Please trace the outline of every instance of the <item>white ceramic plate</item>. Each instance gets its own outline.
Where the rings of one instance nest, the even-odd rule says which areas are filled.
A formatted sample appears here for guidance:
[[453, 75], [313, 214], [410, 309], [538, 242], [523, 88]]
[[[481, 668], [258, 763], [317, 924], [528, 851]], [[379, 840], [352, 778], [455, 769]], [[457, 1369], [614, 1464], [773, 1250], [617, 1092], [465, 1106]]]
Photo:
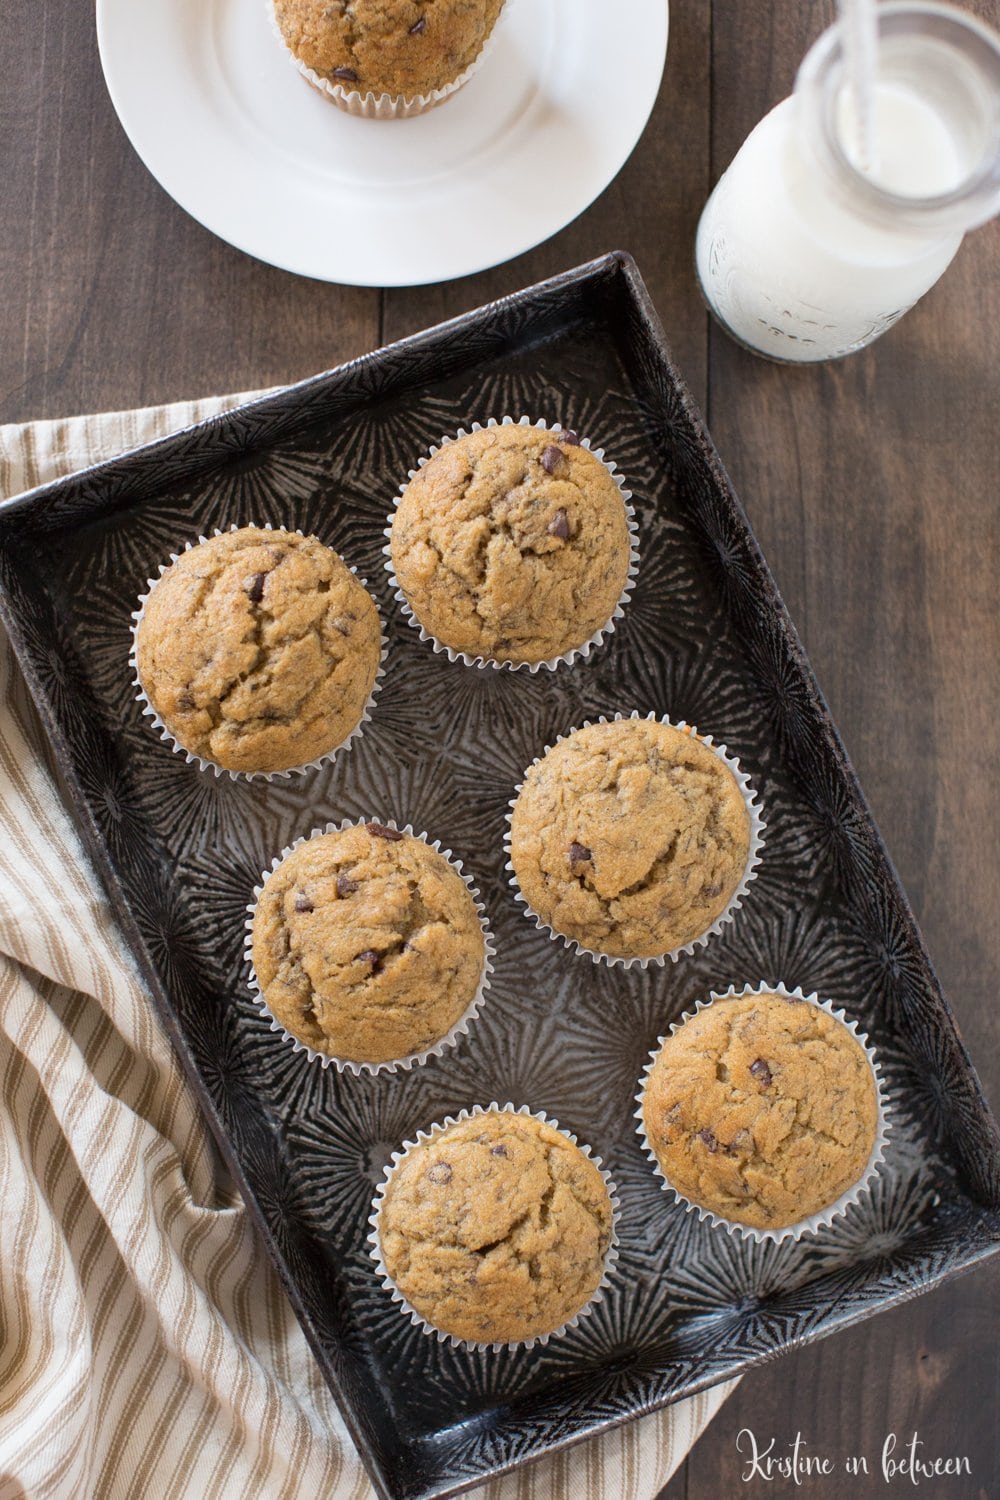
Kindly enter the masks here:
[[509, 0], [485, 64], [463, 89], [436, 109], [410, 120], [376, 121], [349, 117], [305, 82], [277, 43], [262, 0], [97, 0], [98, 40], [107, 86], [125, 131], [149, 171], [180, 205], [212, 232], [259, 259], [314, 278], [368, 286], [416, 285], [462, 276], [505, 261], [550, 237], [583, 211], [617, 174], [642, 133], [656, 97], [665, 60], [668, 24], [667, 0], [631, 0], [613, 7], [605, 0]]

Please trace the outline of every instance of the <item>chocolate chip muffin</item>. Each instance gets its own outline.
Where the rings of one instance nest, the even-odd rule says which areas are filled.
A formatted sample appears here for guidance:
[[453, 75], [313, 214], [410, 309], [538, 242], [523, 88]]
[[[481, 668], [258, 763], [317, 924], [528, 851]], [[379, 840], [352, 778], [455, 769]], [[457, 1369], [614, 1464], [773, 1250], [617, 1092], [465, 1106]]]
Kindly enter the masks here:
[[510, 859], [522, 896], [547, 926], [593, 952], [621, 959], [659, 957], [702, 936], [724, 911], [748, 869], [752, 827], [741, 787], [723, 759], [694, 734], [651, 720], [631, 719], [594, 725], [572, 732], [529, 769], [511, 815]]
[[293, 1036], [315, 1051], [344, 1061], [373, 1064], [399, 1060], [424, 1051], [442, 1039], [467, 1011], [478, 991], [487, 959], [483, 929], [471, 891], [449, 861], [421, 838], [375, 822], [311, 837], [288, 854], [266, 880], [252, 920], [252, 959], [262, 997], [275, 1019]]
[[599, 1286], [612, 1236], [612, 1206], [606, 1185], [594, 1163], [556, 1128], [511, 1110], [494, 1110], [457, 1123], [410, 1149], [391, 1173], [379, 1214], [378, 1235], [382, 1259], [395, 1286], [429, 1325], [458, 1339], [486, 1343], [516, 1343], [556, 1331], [582, 1309]]
[[689, 1200], [728, 1221], [761, 1229], [784, 1229], [830, 1206], [864, 1175], [878, 1130], [878, 1104], [875, 1077], [863, 1047], [843, 1023], [815, 1003], [765, 991], [716, 1000], [683, 1023], [663, 1044], [644, 1087], [642, 1117], [646, 1136], [669, 1184]]
[[441, 644], [473, 657], [520, 665], [542, 663], [579, 647], [610, 621], [626, 583], [631, 555], [626, 503], [607, 469], [570, 431], [556, 433], [530, 426], [508, 425], [486, 428], [445, 444], [415, 475], [404, 490], [392, 519], [390, 545], [392, 567], [405, 599], [422, 627]]
[[274, 0], [274, 13], [280, 33], [294, 58], [321, 78], [352, 93], [411, 97], [428, 95], [453, 83], [473, 64], [489, 38], [503, 5], [503, 0]]
[[382, 659], [379, 617], [373, 600], [336, 553], [313, 537], [250, 526], [214, 537], [181, 554], [151, 589], [136, 634], [136, 667], [144, 693], [172, 735], [185, 750], [228, 771], [247, 774], [284, 771], [306, 765], [342, 744], [362, 720]]

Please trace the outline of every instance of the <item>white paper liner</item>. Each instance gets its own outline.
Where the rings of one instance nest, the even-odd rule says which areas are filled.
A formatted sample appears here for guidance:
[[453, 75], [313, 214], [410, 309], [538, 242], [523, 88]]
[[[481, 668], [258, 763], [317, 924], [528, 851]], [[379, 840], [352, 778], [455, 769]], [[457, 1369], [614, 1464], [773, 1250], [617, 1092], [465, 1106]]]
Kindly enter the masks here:
[[[296, 767], [273, 771], [240, 772], [223, 767], [187, 749], [173, 734], [151, 704], [140, 679], [137, 657], [138, 632], [147, 602], [159, 579], [182, 554], [171, 553], [168, 562], [159, 564], [159, 577], [147, 580], [146, 590], [139, 598], [137, 610], [132, 613], [131, 642], [129, 661], [143, 716], [151, 720], [152, 727], [160, 731], [160, 738], [167, 742], [172, 750], [183, 755], [188, 763], [197, 765], [200, 770], [213, 772], [216, 777], [226, 774], [233, 780], [270, 780], [302, 774], [329, 763], [338, 755], [349, 750], [356, 739], [362, 737], [364, 726], [369, 721], [385, 672], [387, 641], [383, 622], [373, 595], [369, 592], [379, 620], [380, 658], [372, 688], [359, 721], [339, 744], [312, 761]], [[303, 532], [265, 523], [255, 529], [304, 536]], [[209, 540], [205, 535], [200, 535], [195, 542], [186, 542], [183, 552], [187, 552]], [[357, 575], [357, 569], [341, 558], [360, 584], [368, 591], [367, 581]], [[227, 529], [231, 532], [247, 528], [234, 524]], [[214, 528], [212, 537], [226, 534], [220, 528]]]
[[452, 82], [427, 94], [410, 96], [358, 91], [333, 82], [317, 73], [298, 58], [288, 45], [277, 20], [274, 0], [265, 0], [270, 26], [288, 60], [307, 81], [340, 108], [354, 116], [382, 120], [410, 118], [433, 109], [465, 85], [482, 66], [491, 51], [506, 8], [513, 0], [508, 0], [501, 8], [493, 27], [475, 60]]
[[622, 618], [634, 586], [639, 564], [638, 529], [634, 508], [630, 505], [631, 493], [614, 461], [605, 457], [605, 450], [592, 448], [588, 438], [579, 439], [579, 444], [601, 462], [618, 488], [624, 503], [630, 542], [629, 561], [625, 582], [615, 608], [607, 621], [585, 641], [560, 655], [541, 662], [515, 662], [473, 655], [445, 645], [425, 629], [410, 606], [394, 572], [391, 553], [392, 522], [408, 483], [445, 446], [476, 432], [500, 426], [533, 427], [545, 432], [557, 443], [567, 428], [550, 426], [542, 419], [504, 417], [500, 419], [490, 418], [485, 425], [474, 421], [469, 429], [461, 428], [452, 436], [443, 436], [439, 444], [431, 446], [427, 454], [418, 460], [417, 468], [410, 471], [397, 496], [385, 530], [386, 546], [382, 549], [393, 594], [408, 624], [417, 629], [421, 640], [430, 643], [436, 653], [444, 653], [450, 662], [460, 661], [469, 666], [535, 673], [542, 669], [553, 670], [562, 664], [569, 665], [578, 658], [586, 658], [594, 647], [615, 630], [616, 622]]
[[[269, 869], [262, 872], [260, 884], [254, 887], [252, 902], [248, 905], [245, 925], [244, 956], [249, 969], [248, 982], [255, 995], [259, 1010], [271, 1022], [270, 1029], [292, 1045], [293, 1051], [301, 1051], [323, 1068], [333, 1066], [338, 1072], [358, 1075], [407, 1071], [442, 1053], [465, 1035], [478, 1016], [490, 986], [496, 947], [480, 894], [458, 859], [437, 840], [432, 842], [426, 834], [416, 832], [410, 823], [401, 828], [391, 819], [367, 817], [326, 824], [297, 839], [273, 858]], [[467, 1007], [445, 1035], [428, 1048], [401, 1058], [377, 1063], [342, 1059], [315, 1050], [288, 1031], [273, 1015], [266, 1002], [253, 965], [252, 944], [253, 922], [258, 902], [269, 877], [296, 848], [314, 838], [353, 827], [365, 826], [372, 822], [418, 838], [443, 857], [467, 887], [475, 905], [484, 941], [484, 961], [477, 989]]]
[[[724, 992], [710, 992], [710, 999], [698, 1001], [693, 1010], [685, 1012], [657, 1042], [641, 1078], [635, 1115], [640, 1141], [663, 1187], [688, 1212], [694, 1212], [698, 1218], [733, 1235], [751, 1239], [758, 1243], [797, 1240], [827, 1227], [869, 1191], [874, 1178], [884, 1160], [890, 1130], [889, 1117], [890, 1111], [880, 1064], [866, 1034], [859, 1032], [857, 1023], [848, 1019], [843, 1009], [835, 1009], [831, 1001], [820, 999], [816, 993], [805, 995], [800, 987], [790, 990], [782, 983], [762, 982], [757, 987], [731, 988]], [[801, 1000], [825, 1011], [842, 1024], [863, 1048], [875, 1082], [878, 1114], [875, 1140], [864, 1171], [855, 1183], [825, 1208], [789, 1226], [778, 1229], [763, 1229], [726, 1219], [690, 1199], [670, 1183], [647, 1137], [643, 1115], [645, 1092], [652, 1070], [664, 1044], [688, 1020], [715, 1002], [764, 994], [776, 994], [790, 1000]]]
[[[726, 745], [714, 745], [712, 736], [701, 732], [685, 722], [651, 712], [644, 716], [634, 709], [630, 714], [616, 713], [612, 719], [602, 716], [596, 720], [586, 720], [557, 738], [554, 744], [559, 744], [578, 730], [597, 724], [643, 719], [676, 729], [701, 742], [723, 762], [732, 774], [743, 797], [750, 822], [750, 840], [747, 861], [740, 881], [723, 911], [703, 932], [686, 943], [659, 955], [644, 957], [625, 957], [606, 954], [586, 947], [576, 939], [557, 931], [544, 921], [523, 895], [513, 866], [511, 843], [513, 810], [525, 783], [519, 783], [509, 804], [510, 810], [505, 816], [504, 848], [508, 858], [505, 868], [510, 874], [509, 884], [516, 899], [539, 930], [578, 954], [588, 956], [596, 963], [603, 962], [610, 966], [647, 968], [651, 963], [661, 967], [668, 961], [675, 961], [683, 954], [689, 955], [704, 945], [735, 917], [760, 862], [766, 827], [749, 777], [742, 771], [738, 760], [728, 754]], [[527, 769], [536, 765], [555, 747], [547, 745]]]
[[[509, 1102], [502, 1106], [494, 1102], [487, 1106], [474, 1106], [418, 1132], [414, 1140], [404, 1142], [400, 1149], [393, 1152], [383, 1178], [377, 1188], [369, 1223], [372, 1229], [368, 1241], [379, 1279], [414, 1326], [442, 1343], [472, 1351], [485, 1351], [542, 1346], [573, 1328], [602, 1301], [618, 1256], [618, 1225], [620, 1214], [620, 1204], [614, 1182], [598, 1158], [570, 1132], [560, 1127], [557, 1121], [541, 1112], [532, 1112], [526, 1104], [516, 1108]], [[429, 1142], [455, 1125], [474, 1117], [498, 1112], [521, 1115], [534, 1119], [556, 1130], [594, 1163], [607, 1188], [612, 1213], [611, 1238], [605, 1256], [601, 1280], [588, 1300], [571, 1318], [554, 1330], [525, 1340], [490, 1342], [464, 1340], [435, 1327], [422, 1317], [399, 1290], [389, 1273], [382, 1258], [379, 1235], [379, 1219], [386, 1192], [393, 1173], [405, 1155], [419, 1145]]]

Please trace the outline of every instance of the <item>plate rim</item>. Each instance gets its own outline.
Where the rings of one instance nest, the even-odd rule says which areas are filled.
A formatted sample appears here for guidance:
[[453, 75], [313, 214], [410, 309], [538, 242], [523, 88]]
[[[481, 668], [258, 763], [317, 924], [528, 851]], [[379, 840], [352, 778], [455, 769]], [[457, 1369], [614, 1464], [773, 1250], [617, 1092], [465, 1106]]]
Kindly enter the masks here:
[[[353, 273], [347, 281], [334, 270], [324, 272], [306, 259], [263, 253], [244, 232], [231, 233], [211, 222], [203, 210], [192, 206], [190, 197], [178, 188], [172, 165], [158, 160], [156, 147], [123, 98], [114, 51], [114, 7], [123, 0], [95, 0], [95, 28], [103, 80], [118, 121], [132, 149], [163, 192], [209, 234], [254, 259], [288, 273], [324, 283], [382, 290], [436, 285], [471, 276], [496, 268], [542, 245], [580, 218], [619, 176], [644, 135], [661, 93], [669, 47], [670, 25], [669, 0], [657, 0], [662, 9], [662, 53], [656, 81], [636, 132], [630, 135], [628, 147], [610, 176], [601, 173], [569, 217], [557, 216], [560, 222], [531, 233], [497, 255], [488, 252], [414, 279], [402, 273], [378, 276]], [[393, 122], [373, 121], [373, 129], [394, 129]], [[509, 5], [523, 4], [526, 0], [506, 0]]]

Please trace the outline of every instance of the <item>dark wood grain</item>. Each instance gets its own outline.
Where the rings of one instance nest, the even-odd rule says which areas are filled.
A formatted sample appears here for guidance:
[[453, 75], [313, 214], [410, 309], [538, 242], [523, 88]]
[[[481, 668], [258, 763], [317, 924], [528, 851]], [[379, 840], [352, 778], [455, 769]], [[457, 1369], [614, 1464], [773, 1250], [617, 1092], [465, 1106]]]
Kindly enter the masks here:
[[379, 292], [318, 283], [263, 265], [215, 238], [169, 199], [140, 162], [125, 137], [104, 87], [97, 51], [92, 5], [63, 0], [41, 7], [26, 0], [4, 0], [2, 79], [0, 90], [0, 180], [4, 185], [3, 229], [0, 233], [0, 420], [12, 421], [147, 404], [294, 381], [361, 353], [379, 342]]
[[[825, 368], [791, 370], [752, 359], [711, 326], [696, 293], [692, 264], [693, 231], [707, 192], [755, 121], [790, 90], [801, 54], [834, 12], [832, 3], [673, 0], [668, 71], [649, 129], [621, 176], [581, 218], [547, 244], [509, 264], [453, 284], [383, 294], [310, 282], [259, 264], [216, 240], [171, 202], [132, 154], [102, 87], [90, 7], [73, 0], [11, 0], [5, 9], [0, 107], [4, 224], [0, 240], [0, 415], [5, 421], [151, 402], [293, 380], [615, 246], [633, 251], [648, 282], [682, 370], [700, 401], [801, 633], [914, 905], [939, 972], [995, 1108], [1000, 1108], [1000, 887], [997, 814], [1000, 628], [995, 593], [998, 541], [997, 329], [1000, 325], [997, 225], [970, 236], [942, 283], [889, 335], [864, 354]], [[828, 1500], [906, 1491], [883, 1483], [876, 1461], [886, 1433], [918, 1430], [928, 1453], [969, 1455], [973, 1477], [923, 1482], [929, 1500], [995, 1500], [1000, 1494], [999, 1269], [994, 1265], [748, 1377], [663, 1495], [665, 1500], [721, 1500], [789, 1491]], [[811, 1453], [867, 1454], [872, 1473], [789, 1484], [744, 1481], [734, 1438], [743, 1426], [784, 1446], [800, 1431]]]

